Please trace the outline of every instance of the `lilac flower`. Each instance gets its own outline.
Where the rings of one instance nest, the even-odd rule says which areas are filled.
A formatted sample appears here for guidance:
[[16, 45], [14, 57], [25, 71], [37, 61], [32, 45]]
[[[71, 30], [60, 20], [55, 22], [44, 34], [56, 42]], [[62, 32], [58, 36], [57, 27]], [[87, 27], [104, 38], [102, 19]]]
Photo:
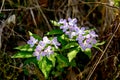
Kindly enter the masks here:
[[85, 40], [87, 41], [86, 42], [91, 44], [92, 46], [97, 43], [97, 40], [94, 38], [89, 38]]
[[69, 38], [71, 38], [72, 39], [75, 35], [76, 37], [76, 32], [71, 32], [69, 36]]
[[95, 37], [94, 38], [99, 36], [95, 33], [96, 32], [92, 30], [93, 31], [90, 31], [89, 35], [90, 33], [91, 37]]
[[39, 54], [40, 55], [36, 56], [38, 61], [39, 60], [40, 60], [41, 55]]
[[50, 43], [50, 41], [47, 37], [46, 35], [44, 38], [43, 36], [43, 43], [48, 44]]
[[[96, 37], [99, 35], [96, 35], [94, 31], [88, 31], [90, 32], [86, 34], [85, 32], [83, 35], [79, 34], [76, 40], [77, 40], [82, 50], [84, 50], [88, 48], [92, 48], [93, 45], [97, 43]], [[84, 35], [85, 34], [87, 35]]]
[[92, 46], [93, 45], [97, 43], [97, 40], [93, 38], [91, 42]]
[[46, 45], [46, 43], [42, 41], [38, 41], [40, 42], [38, 44], [44, 48]]
[[67, 30], [74, 31], [74, 27], [77, 26], [76, 22], [77, 24], [77, 19], [75, 17], [74, 19], [68, 18], [68, 22], [66, 19], [59, 19], [61, 20], [57, 23], [63, 24], [64, 25], [60, 26], [60, 30], [61, 28], [63, 31], [64, 32], [69, 31]]
[[38, 44], [36, 47], [35, 51], [37, 52], [41, 52], [44, 48], [44, 47]]
[[75, 30], [76, 34], [79, 34], [77, 35], [81, 34], [85, 34], [85, 27], [82, 27], [81, 29], [77, 27], [75, 27]]
[[78, 27], [76, 26], [69, 26], [69, 27], [68, 31], [73, 32], [75, 32], [75, 27]]
[[32, 36], [30, 36], [30, 40], [27, 41], [27, 44], [31, 45], [29, 46], [32, 47], [39, 41]]
[[61, 20], [57, 23], [64, 24], [68, 21], [65, 19], [59, 19]]
[[60, 43], [57, 41], [57, 37], [55, 37], [51, 40], [49, 40], [46, 36], [42, 38], [44, 39], [41, 41], [39, 41], [38, 45], [37, 45], [35, 50], [34, 51], [33, 56], [37, 57], [37, 60], [39, 60], [41, 56], [48, 56], [54, 53], [53, 49], [52, 51], [52, 46], [53, 46], [57, 49], [59, 45], [60, 47]]
[[39, 52], [37, 51], [36, 50], [33, 54], [33, 56], [39, 56]]
[[42, 51], [36, 50], [35, 50], [33, 54], [33, 56], [34, 56], [38, 59], [36, 60], [40, 60], [41, 53], [40, 55], [40, 52]]
[[39, 50], [35, 50], [35, 53], [34, 51], [33, 56], [36, 56], [37, 58], [37, 60], [39, 60], [41, 56], [49, 56], [49, 55], [54, 53], [51, 46], [49, 46], [40, 51]]
[[70, 40], [71, 39], [78, 34], [75, 33], [77, 32], [73, 32], [67, 31], [64, 33], [69, 36]]
[[63, 32], [67, 31], [69, 28], [69, 27], [68, 23], [63, 24], [65, 25], [60, 26], [60, 29], [63, 29]]
[[88, 48], [92, 48], [92, 45], [88, 43], [86, 42], [88, 41], [84, 41], [84, 42], [80, 44], [80, 48], [81, 46], [82, 50], [86, 50]]
[[60, 27], [61, 30], [62, 28], [64, 33], [68, 28], [68, 24], [66, 20], [64, 19], [60, 19], [60, 21], [58, 23], [63, 25], [61, 26]]
[[86, 39], [85, 38], [83, 35], [79, 34], [76, 39], [77, 40], [79, 44], [84, 43], [82, 42]]
[[68, 22], [70, 26], [75, 26], [77, 22], [77, 19], [75, 17], [74, 19], [68, 18]]
[[60, 44], [57, 40], [57, 37], [54, 37], [52, 41], [52, 43], [55, 47], [57, 50], [58, 46], [60, 46]]
[[49, 47], [45, 48], [44, 52], [42, 53], [43, 57], [44, 55], [49, 56], [51, 54], [53, 54], [52, 47], [51, 46], [47, 46]]

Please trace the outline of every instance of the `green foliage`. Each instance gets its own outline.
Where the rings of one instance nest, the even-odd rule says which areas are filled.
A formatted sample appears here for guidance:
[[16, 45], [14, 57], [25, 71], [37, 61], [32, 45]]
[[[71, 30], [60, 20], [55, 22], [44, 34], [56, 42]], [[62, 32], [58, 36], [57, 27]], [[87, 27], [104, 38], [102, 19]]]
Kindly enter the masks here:
[[24, 65], [30, 64], [33, 63], [37, 65], [38, 62], [36, 58], [34, 57], [30, 57], [32, 58], [28, 58], [24, 61]]
[[55, 52], [54, 54], [49, 56], [48, 58], [52, 63], [53, 67], [55, 67], [56, 59], [57, 58], [55, 58], [57, 54]]
[[26, 51], [30, 52], [34, 51], [34, 48], [31, 48], [27, 43], [26, 45], [20, 46], [13, 48], [21, 51]]
[[105, 41], [101, 41], [103, 42], [97, 42], [93, 47], [99, 50], [101, 49], [98, 47], [102, 45], [105, 44]]
[[38, 61], [39, 68], [40, 68], [44, 75], [46, 79], [47, 79], [51, 70], [53, 66], [51, 61], [46, 57], [43, 57], [42, 59]]
[[42, 40], [42, 38], [41, 37], [37, 35], [32, 33], [29, 31], [29, 35], [34, 37], [35, 39]]
[[115, 6], [120, 7], [120, 0], [114, 0], [114, 4]]
[[92, 55], [91, 50], [92, 49], [87, 48], [84, 53], [85, 53], [90, 59]]
[[58, 63], [57, 68], [58, 70], [68, 66], [69, 63], [67, 58], [61, 54], [59, 54], [55, 57], [57, 57], [57, 61]]
[[28, 58], [33, 57], [32, 54], [33, 52], [21, 51], [19, 52], [17, 52], [14, 56], [13, 54], [12, 58]]
[[62, 44], [60, 45], [65, 46], [67, 44], [68, 38], [67, 39], [66, 35], [62, 34], [61, 36], [58, 36], [58, 41]]
[[62, 25], [57, 22], [58, 21], [51, 20], [49, 21], [55, 26], [59, 26]]
[[17, 48], [13, 48], [19, 50], [19, 52], [17, 52], [14, 56], [13, 54], [12, 58], [28, 58], [33, 57], [32, 52], [33, 54], [34, 48], [30, 48], [30, 47], [27, 43], [26, 45], [15, 47]]
[[56, 30], [53, 30], [47, 33], [47, 35], [54, 35], [63, 34], [62, 30], [58, 29], [54, 29]]
[[73, 59], [74, 58], [75, 58], [80, 49], [77, 47], [73, 49], [67, 54], [67, 56], [70, 63]]
[[75, 47], [79, 46], [78, 43], [77, 43], [73, 41], [71, 41], [71, 43], [70, 41], [68, 45], [67, 43], [64, 47], [63, 45], [62, 51], [66, 49], [74, 48]]

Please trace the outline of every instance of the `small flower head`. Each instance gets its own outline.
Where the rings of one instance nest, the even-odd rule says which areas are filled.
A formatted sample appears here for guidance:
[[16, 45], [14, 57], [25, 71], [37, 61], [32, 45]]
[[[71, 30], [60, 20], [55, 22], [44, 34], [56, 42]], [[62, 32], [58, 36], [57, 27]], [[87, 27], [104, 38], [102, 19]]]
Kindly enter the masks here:
[[32, 47], [39, 41], [32, 36], [30, 36], [30, 40], [27, 41], [27, 44], [31, 45], [29, 46]]
[[81, 35], [85, 34], [85, 27], [80, 27], [82, 28], [76, 27], [75, 26], [75, 30], [76, 34]]
[[64, 25], [60, 26], [60, 29], [64, 30], [63, 31], [63, 32], [70, 31], [74, 31], [74, 27], [78, 26], [77, 25], [76, 22], [77, 24], [77, 19], [75, 17], [74, 19], [68, 18], [68, 20], [64, 19], [59, 19], [61, 20], [57, 23], [63, 24]]
[[41, 52], [44, 48], [44, 47], [38, 44], [36, 47], [35, 51], [37, 52]]
[[67, 20], [65, 19], [59, 19], [61, 20], [57, 23], [63, 24], [66, 24]]
[[43, 55], [50, 56], [48, 55], [55, 53], [52, 51], [52, 47], [50, 46], [49, 45], [46, 49], [45, 47], [44, 54], [41, 55]]
[[69, 38], [71, 39], [78, 34], [75, 33], [77, 32], [66, 31], [65, 34], [68, 35]]
[[83, 51], [87, 49], [88, 48], [92, 48], [92, 46], [89, 42], [88, 44], [87, 41], [84, 41], [84, 42], [80, 44], [80, 48], [81, 47]]
[[44, 38], [43, 36], [43, 43], [48, 44], [50, 43], [50, 41], [46, 35]]
[[75, 17], [74, 19], [68, 18], [68, 22], [70, 26], [75, 26], [77, 22], [77, 19]]
[[97, 43], [96, 37], [98, 37], [98, 35], [96, 35], [94, 31], [88, 31], [90, 32], [86, 34], [84, 31], [84, 34], [79, 34], [76, 40], [77, 40], [82, 50], [84, 50], [88, 48], [92, 48], [93, 45]]
[[41, 56], [48, 56], [54, 53], [53, 48], [52, 50], [53, 45], [57, 50], [58, 46], [60, 46], [60, 44], [57, 40], [57, 37], [55, 37], [51, 40], [49, 40], [46, 36], [42, 38], [44, 39], [41, 41], [39, 41], [38, 45], [37, 45], [35, 50], [34, 51], [33, 56], [36, 56], [37, 58], [37, 60], [39, 60]]
[[52, 43], [55, 47], [57, 50], [58, 46], [60, 46], [60, 44], [57, 40], [57, 37], [54, 37], [52, 41]]
[[64, 32], [68, 30], [69, 28], [69, 27], [68, 23], [63, 24], [65, 25], [60, 26], [60, 29], [64, 30], [62, 31]]
[[94, 38], [97, 37], [99, 36], [95, 33], [96, 32], [92, 30], [92, 32], [91, 30], [89, 34], [92, 35], [90, 36]]
[[39, 56], [39, 52], [37, 51], [36, 50], [33, 54], [33, 56]]

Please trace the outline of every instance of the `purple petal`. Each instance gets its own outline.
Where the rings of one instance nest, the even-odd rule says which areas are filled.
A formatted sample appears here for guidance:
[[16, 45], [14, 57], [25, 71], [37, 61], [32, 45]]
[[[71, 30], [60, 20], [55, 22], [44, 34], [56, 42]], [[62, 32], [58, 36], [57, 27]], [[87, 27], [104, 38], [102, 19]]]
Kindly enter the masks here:
[[41, 52], [42, 49], [44, 49], [44, 47], [38, 44], [35, 50], [36, 51]]
[[57, 23], [64, 24], [67, 22], [66, 19], [59, 19], [61, 20]]
[[61, 45], [60, 44], [57, 40], [57, 37], [54, 37], [52, 41], [52, 44], [56, 47], [54, 48], [59, 48], [57, 47]]
[[46, 56], [48, 54], [46, 52], [42, 51], [41, 54], [42, 56]]
[[39, 56], [39, 52], [35, 51], [33, 54], [33, 56]]
[[32, 36], [30, 36], [30, 40], [27, 41], [27, 44], [31, 45], [29, 46], [32, 47], [36, 44], [38, 40], [36, 39]]
[[72, 26], [76, 25], [77, 21], [77, 19], [75, 17], [74, 19], [68, 18], [69, 25]]
[[96, 32], [92, 30], [89, 34], [92, 36], [90, 37], [97, 37], [99, 36], [95, 33]]
[[40, 60], [41, 55], [38, 55], [37, 58], [37, 60]]
[[46, 35], [44, 38], [43, 36], [43, 41], [45, 44], [49, 44], [50, 42], [50, 41], [47, 37]]

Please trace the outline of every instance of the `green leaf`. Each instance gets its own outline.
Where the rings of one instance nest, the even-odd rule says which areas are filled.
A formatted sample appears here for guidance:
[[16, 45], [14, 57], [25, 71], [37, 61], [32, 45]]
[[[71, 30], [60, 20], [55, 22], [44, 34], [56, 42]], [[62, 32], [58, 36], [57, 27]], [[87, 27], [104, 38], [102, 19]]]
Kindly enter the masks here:
[[70, 43], [68, 44], [64, 46], [63, 46], [62, 50], [68, 49], [79, 46], [78, 43], [77, 43], [73, 41], [72, 42], [68, 42]]
[[56, 53], [53, 54], [49, 56], [48, 57], [48, 58], [52, 63], [55, 68], [56, 57], [55, 59], [56, 55]]
[[56, 30], [53, 30], [47, 33], [47, 35], [54, 35], [63, 34], [63, 31], [59, 29], [54, 29]]
[[46, 79], [49, 77], [49, 74], [52, 68], [52, 63], [47, 57], [43, 57], [43, 59], [38, 61], [39, 68], [40, 68]]
[[21, 51], [17, 53], [12, 56], [12, 58], [28, 58], [33, 57], [32, 52], [22, 51]]
[[92, 50], [88, 48], [83, 52], [90, 58], [91, 58], [91, 53], [92, 55], [91, 51]]
[[93, 47], [100, 46], [106, 43], [104, 42], [106, 41], [104, 41], [96, 43]]
[[42, 38], [38, 35], [34, 34], [29, 31], [29, 35], [34, 37], [35, 39], [42, 40]]
[[36, 65], [37, 65], [37, 61], [38, 62], [36, 58], [37, 57], [30, 57], [32, 58], [28, 58], [24, 61], [24, 65], [34, 63]]
[[102, 51], [99, 46], [105, 44], [105, 41], [102, 41], [100, 44], [99, 42], [92, 46], [95, 48], [101, 51], [102, 53]]
[[67, 58], [60, 54], [59, 54], [55, 57], [57, 57], [58, 66], [56, 67], [59, 69], [66, 67], [69, 65], [69, 62]]
[[15, 47], [17, 48], [13, 48], [21, 51], [30, 51], [30, 52], [35, 50], [28, 45], [30, 44], [26, 44], [26, 45]]
[[78, 47], [76, 48], [72, 48], [74, 49], [70, 51], [67, 55], [69, 62], [71, 62], [73, 58], [75, 58], [80, 49]]
[[62, 36], [58, 36], [57, 40], [58, 38], [58, 40], [62, 45], [63, 46], [64, 46], [68, 43], [69, 39], [65, 34], [60, 35]]
[[57, 21], [51, 20], [49, 21], [55, 26], [61, 26], [61, 23], [60, 25]]
[[54, 77], [59, 77], [60, 76], [62, 72], [58, 71], [52, 71], [52, 75], [54, 75]]
[[70, 66], [75, 67], [76, 67], [76, 63], [75, 60], [73, 60], [70, 62]]
[[28, 76], [29, 75], [29, 71], [25, 68], [23, 68], [24, 74]]

